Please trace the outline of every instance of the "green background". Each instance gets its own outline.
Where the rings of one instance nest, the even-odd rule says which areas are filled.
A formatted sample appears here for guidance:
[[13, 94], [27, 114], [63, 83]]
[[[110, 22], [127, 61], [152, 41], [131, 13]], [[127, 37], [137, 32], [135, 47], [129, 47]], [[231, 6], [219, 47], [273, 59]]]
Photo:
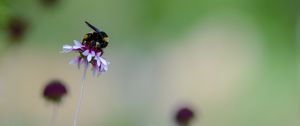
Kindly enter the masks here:
[[[300, 109], [299, 94], [299, 57], [300, 15], [299, 11], [300, 5], [299, 0], [161, 0], [60, 0], [53, 6], [42, 6], [40, 0], [2, 0], [0, 4], [0, 24], [2, 29], [0, 35], [1, 58], [0, 63], [0, 126], [33, 126], [48, 125], [51, 117], [51, 104], [44, 100], [41, 95], [43, 86], [54, 77], [60, 79], [68, 84], [70, 94], [65, 99], [61, 105], [56, 125], [71, 125], [79, 91], [79, 87], [82, 71], [77, 70], [75, 66], [68, 65], [68, 60], [77, 54], [61, 54], [62, 45], [71, 44], [74, 39], [81, 40], [83, 35], [91, 30], [83, 22], [88, 21], [107, 32], [110, 37], [110, 44], [105, 50], [104, 57], [110, 61], [109, 71], [97, 78], [88, 73], [87, 87], [80, 116], [79, 125], [134, 126], [162, 126], [175, 125], [172, 119], [176, 108], [183, 104], [190, 104], [196, 111], [196, 117], [190, 125], [198, 126], [299, 126]], [[7, 22], [11, 16], [22, 16], [30, 23], [23, 39], [11, 46], [6, 27]]]

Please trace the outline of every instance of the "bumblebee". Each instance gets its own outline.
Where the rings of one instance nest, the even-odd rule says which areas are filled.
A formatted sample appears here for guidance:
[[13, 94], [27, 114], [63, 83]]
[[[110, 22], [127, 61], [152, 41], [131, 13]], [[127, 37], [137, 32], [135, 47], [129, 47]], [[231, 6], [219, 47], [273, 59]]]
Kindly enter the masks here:
[[100, 30], [94, 26], [89, 23], [90, 22], [85, 21], [86, 25], [95, 31], [88, 33], [84, 35], [82, 42], [84, 44], [88, 44], [92, 46], [93, 47], [95, 47], [101, 49], [106, 48], [108, 44], [109, 40], [108, 36], [104, 31]]

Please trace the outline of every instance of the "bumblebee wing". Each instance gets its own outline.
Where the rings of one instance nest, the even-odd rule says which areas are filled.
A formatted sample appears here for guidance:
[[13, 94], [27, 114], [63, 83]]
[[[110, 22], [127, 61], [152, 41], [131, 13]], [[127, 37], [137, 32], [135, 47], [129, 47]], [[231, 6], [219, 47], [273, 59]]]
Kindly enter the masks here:
[[97, 28], [89, 23], [90, 22], [85, 21], [85, 22], [90, 28], [99, 33], [100, 32], [103, 30]]

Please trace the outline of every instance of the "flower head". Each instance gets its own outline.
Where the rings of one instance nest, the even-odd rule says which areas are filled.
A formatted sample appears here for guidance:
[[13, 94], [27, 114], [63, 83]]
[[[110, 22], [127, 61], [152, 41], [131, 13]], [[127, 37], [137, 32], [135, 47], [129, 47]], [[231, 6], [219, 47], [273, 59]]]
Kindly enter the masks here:
[[62, 98], [67, 94], [67, 90], [65, 86], [61, 81], [57, 80], [54, 80], [50, 82], [45, 86], [43, 93], [44, 98], [45, 98], [50, 101], [56, 103], [60, 103]]
[[60, 2], [59, 0], [40, 0], [41, 4], [46, 7], [50, 7], [54, 6]]
[[9, 21], [7, 25], [7, 29], [9, 37], [13, 42], [17, 42], [21, 40], [24, 36], [25, 35], [28, 28], [28, 23], [24, 18], [17, 16], [13, 17], [9, 20]]
[[87, 65], [91, 64], [93, 71], [94, 75], [99, 74], [108, 70], [108, 66], [109, 62], [105, 60], [102, 56], [103, 52], [103, 50], [98, 48], [92, 47], [89, 44], [85, 43], [80, 43], [79, 41], [75, 40], [74, 39], [74, 44], [73, 46], [69, 45], [65, 45], [64, 44], [62, 53], [75, 52], [79, 53], [79, 56], [74, 57], [69, 63], [72, 64], [77, 64], [79, 69], [80, 67], [80, 65], [83, 64]]
[[79, 56], [77, 56], [70, 60], [69, 64], [77, 64], [79, 69], [80, 68], [81, 64], [85, 64], [85, 66], [88, 66], [90, 64], [91, 64], [94, 75], [99, 74], [108, 70], [108, 66], [109, 62], [107, 61], [102, 57], [103, 51], [101, 48], [94, 47], [89, 44], [88, 42], [84, 43], [82, 43], [76, 40], [74, 40], [74, 45], [64, 45], [63, 47], [63, 51], [61, 52], [65, 53], [74, 52], [79, 53]]
[[194, 116], [194, 112], [191, 108], [187, 107], [183, 107], [181, 108], [177, 111], [177, 112], [175, 116], [175, 120], [178, 125], [181, 126], [187, 126], [192, 119], [193, 119], [195, 115]]

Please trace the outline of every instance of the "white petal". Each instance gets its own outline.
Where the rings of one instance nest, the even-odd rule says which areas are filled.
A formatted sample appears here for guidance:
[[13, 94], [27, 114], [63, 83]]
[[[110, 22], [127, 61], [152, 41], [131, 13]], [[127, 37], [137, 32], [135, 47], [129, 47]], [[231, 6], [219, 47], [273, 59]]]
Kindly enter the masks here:
[[77, 46], [82, 46], [81, 42], [80, 42], [76, 40], [74, 40], [74, 45]]
[[91, 54], [93, 56], [95, 56], [95, 51], [92, 51]]
[[92, 55], [89, 54], [87, 57], [88, 62], [90, 62], [92, 58]]
[[101, 62], [98, 56], [96, 56], [97, 66], [99, 67], [101, 64]]
[[69, 64], [77, 64], [79, 60], [78, 61], [79, 57], [77, 56], [75, 57], [69, 61]]
[[79, 60], [78, 58], [77, 67], [79, 70], [80, 68], [80, 67], [83, 62], [82, 58], [80, 58]]
[[101, 52], [97, 52], [99, 53], [95, 53], [97, 54], [95, 55], [100, 57]]
[[108, 69], [108, 65], [104, 65], [103, 67], [104, 71], [107, 71]]
[[108, 65], [101, 64], [100, 68], [100, 72], [106, 72], [108, 69]]
[[103, 58], [101, 57], [99, 57], [100, 61], [105, 65], [108, 65], [107, 61]]
[[82, 54], [85, 56], [88, 56], [89, 54], [89, 50], [85, 50]]
[[73, 46], [73, 49], [80, 49], [82, 47], [80, 46]]
[[92, 68], [93, 74], [94, 77], [96, 75], [98, 71], [98, 67], [97, 66], [93, 66]]
[[104, 64], [100, 65], [99, 70], [101, 72], [103, 72], [103, 65]]
[[72, 46], [68, 45], [64, 45], [63, 47], [63, 51], [61, 52], [66, 53], [71, 52], [73, 50]]
[[84, 59], [82, 57], [78, 63], [78, 67], [79, 69], [82, 63], [84, 66], [84, 67], [88, 67], [88, 62]]
[[72, 49], [72, 46], [68, 45], [63, 45], [63, 49]]
[[81, 43], [79, 41], [75, 40], [74, 39], [74, 44], [73, 49], [79, 49], [83, 47]]

